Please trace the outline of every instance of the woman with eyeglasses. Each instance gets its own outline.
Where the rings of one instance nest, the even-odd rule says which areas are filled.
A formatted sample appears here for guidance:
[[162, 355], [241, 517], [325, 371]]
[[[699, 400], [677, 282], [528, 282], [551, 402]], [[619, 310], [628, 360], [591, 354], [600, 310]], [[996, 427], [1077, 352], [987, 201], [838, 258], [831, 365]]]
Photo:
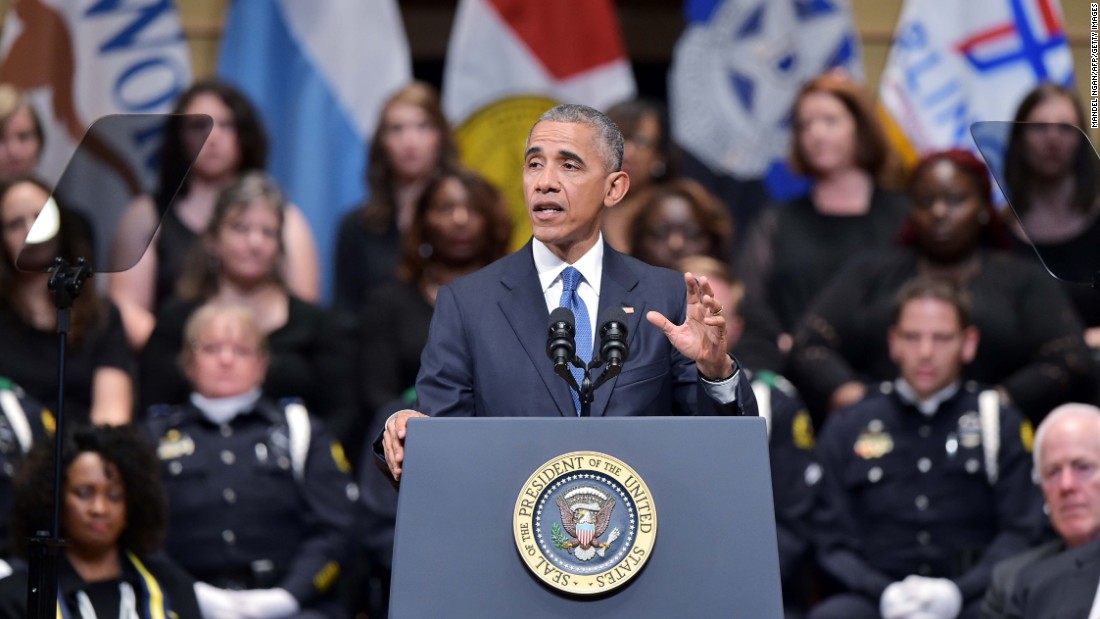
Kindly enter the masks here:
[[640, 207], [629, 227], [630, 235], [631, 255], [647, 263], [674, 269], [683, 258], [699, 255], [706, 256], [729, 263], [734, 224], [724, 205], [697, 182], [687, 179], [677, 179], [654, 186], [642, 197]]

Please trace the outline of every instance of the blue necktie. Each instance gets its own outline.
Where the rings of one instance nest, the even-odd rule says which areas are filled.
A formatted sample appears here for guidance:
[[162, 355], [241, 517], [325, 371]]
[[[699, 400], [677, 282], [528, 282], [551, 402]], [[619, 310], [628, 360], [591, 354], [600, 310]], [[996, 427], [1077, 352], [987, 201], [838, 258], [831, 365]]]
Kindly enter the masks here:
[[[581, 274], [575, 267], [569, 266], [562, 271], [561, 276], [563, 284], [563, 291], [559, 303], [559, 307], [565, 307], [571, 310], [575, 317], [576, 323], [576, 353], [586, 364], [591, 358], [592, 335], [590, 317], [586, 305], [576, 290], [583, 278]], [[580, 368], [570, 365], [571, 372], [579, 385], [583, 382], [584, 371]], [[578, 416], [580, 412], [580, 401], [577, 392], [571, 392]]]

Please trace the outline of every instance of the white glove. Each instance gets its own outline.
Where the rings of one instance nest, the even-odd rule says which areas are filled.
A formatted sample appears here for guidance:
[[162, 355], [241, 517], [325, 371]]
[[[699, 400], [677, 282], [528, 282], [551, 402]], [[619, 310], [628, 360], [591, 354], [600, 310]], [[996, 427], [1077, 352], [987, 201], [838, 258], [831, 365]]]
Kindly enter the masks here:
[[0, 579], [5, 578], [13, 573], [13, 570], [8, 562], [0, 559]]
[[204, 619], [280, 619], [296, 613], [299, 609], [299, 603], [290, 593], [283, 589], [224, 590], [198, 581], [195, 585], [195, 591]]
[[199, 606], [204, 619], [243, 619], [244, 615], [239, 611], [230, 591], [215, 587], [203, 582], [195, 582], [194, 589]]
[[963, 600], [961, 592], [951, 580], [940, 578], [930, 578], [914, 575], [906, 577], [904, 582], [913, 596], [920, 602], [920, 615], [914, 615], [914, 619], [956, 619], [961, 611]]
[[891, 584], [885, 589], [880, 599], [880, 613], [884, 619], [912, 619], [914, 615], [920, 608], [920, 600], [913, 595], [910, 584], [906, 581], [899, 581]]
[[298, 612], [299, 608], [298, 601], [285, 589], [277, 588], [234, 591], [230, 592], [236, 599], [244, 617], [251, 619], [281, 619]]

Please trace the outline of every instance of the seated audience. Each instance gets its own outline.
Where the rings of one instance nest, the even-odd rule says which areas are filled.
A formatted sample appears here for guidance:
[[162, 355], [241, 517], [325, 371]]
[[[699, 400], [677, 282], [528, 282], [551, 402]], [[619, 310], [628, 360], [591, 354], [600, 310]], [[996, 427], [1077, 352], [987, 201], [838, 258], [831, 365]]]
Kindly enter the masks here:
[[891, 151], [867, 91], [845, 76], [830, 72], [805, 84], [794, 104], [791, 162], [795, 170], [808, 176], [812, 182], [810, 194], [784, 205], [767, 208], [753, 222], [738, 253], [737, 269], [745, 284], [745, 335], [738, 349], [738, 357], [751, 367], [783, 371], [794, 330], [818, 293], [856, 251], [892, 245], [909, 206], [905, 196], [886, 188], [892, 168]]
[[[1005, 616], [1007, 602], [1012, 599], [1022, 570], [1071, 548], [1078, 548], [1100, 538], [1100, 409], [1091, 405], [1072, 403], [1055, 408], [1040, 424], [1035, 434], [1034, 465], [1046, 503], [1049, 519], [1057, 538], [994, 565], [991, 584], [985, 595], [982, 607], [982, 619], [1000, 619]], [[1079, 613], [1070, 616], [1085, 616]]]
[[1100, 348], [1100, 296], [1088, 284], [1100, 266], [1100, 203], [1098, 199], [1100, 168], [1095, 151], [1081, 132], [1073, 129], [1086, 127], [1084, 110], [1078, 97], [1072, 89], [1045, 82], [1025, 96], [1018, 108], [1005, 155], [1003, 180], [1012, 208], [1002, 212], [1010, 224], [1016, 249], [1028, 260], [1035, 260], [1035, 246], [1048, 264], [1055, 265], [1061, 277], [1065, 278], [1067, 270], [1077, 284], [1067, 282], [1063, 284], [1086, 327], [1085, 339], [1094, 351]]
[[0, 84], [0, 183], [34, 174], [43, 152], [45, 137], [39, 117], [28, 97], [10, 84]]
[[158, 314], [157, 325], [142, 355], [140, 381], [141, 411], [154, 404], [184, 401], [191, 389], [177, 362], [185, 324], [196, 309], [208, 301], [232, 302], [250, 308], [271, 343], [271, 364], [264, 383], [265, 392], [273, 398], [298, 397], [336, 431], [358, 424], [353, 377], [354, 344], [349, 335], [351, 329], [325, 309], [296, 297], [285, 282], [281, 265], [287, 258], [281, 241], [287, 202], [275, 183], [263, 173], [253, 172], [229, 186], [218, 196], [208, 227], [198, 243], [193, 246], [180, 283], [179, 296], [168, 302]]
[[723, 205], [697, 182], [687, 179], [677, 179], [653, 187], [642, 197], [635, 217], [629, 227], [631, 255], [652, 265], [675, 269], [680, 260], [689, 256], [704, 255], [723, 261], [729, 261], [734, 223]]
[[1027, 422], [995, 392], [962, 380], [962, 367], [973, 359], [980, 340], [964, 293], [948, 280], [921, 277], [901, 290], [887, 341], [899, 374], [865, 399], [829, 419], [820, 435], [817, 451], [823, 474], [813, 521], [819, 564], [839, 590], [810, 610], [809, 619], [934, 619], [975, 619], [994, 564], [1027, 548], [1037, 531], [1040, 518], [1038, 493], [1031, 481]]
[[382, 284], [392, 282], [401, 252], [402, 235], [406, 234], [414, 217], [415, 206], [429, 180], [436, 174], [459, 164], [457, 148], [441, 107], [438, 91], [429, 84], [417, 81], [408, 85], [389, 98], [383, 107], [377, 129], [369, 147], [366, 175], [368, 197], [363, 204], [347, 213], [339, 223], [335, 252], [334, 308], [356, 316], [361, 313], [370, 292]]
[[946, 151], [927, 155], [914, 170], [909, 183], [914, 205], [901, 235], [902, 246], [864, 252], [830, 282], [815, 301], [799, 329], [790, 359], [790, 377], [819, 418], [863, 398], [868, 382], [889, 380], [895, 373], [886, 342], [876, 334], [885, 332], [892, 319], [894, 295], [906, 282], [917, 275], [928, 274], [949, 278], [968, 291], [973, 304], [973, 322], [984, 338], [975, 358], [963, 371], [963, 377], [998, 387], [1033, 423], [1057, 405], [1089, 392], [1090, 365], [1079, 320], [1057, 283], [1033, 263], [1004, 251], [1006, 234], [992, 205], [991, 187], [986, 167], [967, 151]]
[[625, 100], [612, 106], [606, 112], [608, 116], [620, 129], [624, 137], [624, 147], [622, 169], [630, 177], [630, 191], [620, 203], [603, 214], [601, 228], [605, 240], [614, 248], [624, 253], [632, 254], [633, 248], [630, 237], [630, 225], [636, 216], [645, 194], [652, 186], [677, 177], [672, 149], [667, 111], [662, 103], [644, 98]]
[[[61, 457], [61, 536], [67, 541], [59, 555], [56, 608], [58, 617], [93, 617], [201, 619], [192, 579], [174, 563], [158, 554], [166, 526], [165, 494], [153, 446], [135, 427], [79, 426], [66, 439]], [[55, 448], [52, 440], [36, 444], [16, 473], [11, 526], [17, 556], [27, 558], [31, 535], [52, 529], [54, 506], [53, 484], [47, 482], [54, 474]], [[0, 618], [13, 619], [28, 617], [28, 575], [24, 567], [0, 582]]]
[[[437, 290], [455, 278], [478, 269], [507, 254], [513, 223], [501, 196], [489, 182], [474, 172], [456, 168], [432, 178], [417, 203], [415, 214], [403, 242], [397, 282], [382, 285], [368, 297], [362, 320], [363, 327], [360, 350], [361, 394], [369, 419], [355, 434], [364, 439], [378, 435], [388, 415], [415, 402], [414, 384], [420, 365], [420, 353], [426, 343]], [[397, 494], [390, 483], [371, 466], [365, 466], [360, 477], [365, 512], [359, 524], [374, 585], [370, 586], [370, 616], [386, 616]], [[364, 440], [346, 444], [350, 454], [360, 456]]]
[[[262, 122], [253, 104], [234, 86], [216, 79], [198, 81], [181, 95], [172, 114], [204, 114], [213, 118], [213, 128], [199, 151], [195, 152], [193, 130], [184, 116], [174, 116], [169, 120], [160, 157], [160, 186], [154, 195], [139, 197], [122, 216], [113, 252], [129, 251], [133, 244], [151, 242], [134, 268], [108, 275], [109, 293], [122, 312], [130, 344], [137, 352], [143, 348], [155, 325], [155, 315], [175, 292], [184, 267], [183, 259], [209, 224], [218, 195], [247, 172], [264, 171], [267, 162], [268, 142]], [[320, 292], [319, 260], [312, 232], [303, 213], [292, 205], [287, 207], [281, 240], [287, 259], [282, 276], [295, 296], [307, 301], [316, 302]], [[177, 196], [170, 180], [178, 177], [178, 170], [193, 158], [194, 162]]]
[[[44, 270], [24, 271], [16, 266], [30, 228], [50, 197], [50, 190], [39, 181], [23, 177], [0, 185], [0, 229], [4, 243], [0, 260], [0, 374], [16, 382], [40, 402], [56, 404], [58, 384], [58, 360], [57, 307], [48, 285], [50, 274]], [[100, 296], [93, 280], [83, 287], [73, 303], [67, 341], [64, 390], [66, 419], [80, 423], [91, 421], [98, 424], [120, 424], [128, 422], [131, 416], [133, 359], [127, 344], [120, 314], [113, 304]], [[91, 256], [91, 246], [84, 220], [59, 203], [60, 227], [56, 238], [34, 247], [36, 265], [51, 264], [54, 256]]]
[[333, 591], [348, 554], [353, 505], [358, 493], [339, 445], [330, 438], [323, 424], [296, 400], [274, 400], [262, 386], [270, 358], [261, 325], [251, 308], [214, 302], [200, 307], [188, 320], [183, 338], [182, 364], [194, 391], [178, 405], [156, 407], [146, 424], [156, 441], [169, 497], [169, 527], [166, 552], [201, 583], [196, 589], [205, 616], [262, 618], [303, 617], [347, 617]]
[[[414, 384], [419, 369], [420, 353], [425, 345], [437, 290], [455, 278], [474, 271], [506, 255], [512, 232], [511, 217], [499, 192], [486, 180], [474, 172], [457, 168], [439, 174], [430, 181], [417, 203], [413, 218], [404, 237], [396, 282], [383, 285], [369, 297], [362, 315], [361, 372], [361, 393], [367, 410], [372, 412], [397, 399]], [[381, 430], [380, 424], [369, 436]]]
[[[809, 415], [791, 384], [781, 376], [767, 371], [755, 373], [747, 367], [760, 414], [768, 423], [769, 453], [785, 618], [792, 619], [804, 616], [812, 596], [810, 554], [809, 516], [813, 505], [820, 468], [814, 460], [813, 451], [815, 443], [814, 429]], [[682, 259], [677, 266], [677, 270], [707, 277], [715, 296], [722, 304], [727, 320], [727, 338], [730, 349], [737, 344], [743, 324], [738, 314], [743, 290], [727, 264], [709, 256], [692, 256]]]

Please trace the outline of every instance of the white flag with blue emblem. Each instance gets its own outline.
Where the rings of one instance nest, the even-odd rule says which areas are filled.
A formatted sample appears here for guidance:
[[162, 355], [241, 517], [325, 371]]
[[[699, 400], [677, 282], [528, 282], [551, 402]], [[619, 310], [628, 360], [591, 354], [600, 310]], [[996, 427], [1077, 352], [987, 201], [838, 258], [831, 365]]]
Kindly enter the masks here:
[[322, 267], [328, 281], [336, 230], [341, 214], [362, 200], [365, 192], [366, 151], [385, 99], [412, 80], [411, 58], [400, 13], [395, 0], [329, 0], [319, 3], [291, 0], [234, 0], [229, 10], [218, 66], [218, 75], [238, 85], [257, 105], [271, 138], [269, 171], [308, 219], [321, 251]]
[[968, 129], [973, 121], [1011, 121], [1022, 98], [1043, 80], [1071, 86], [1073, 81], [1072, 57], [1065, 33], [1059, 0], [968, 0], [964, 2], [944, 2], [937, 0], [906, 0], [898, 23], [893, 44], [880, 84], [880, 100], [893, 121], [892, 138], [910, 160], [922, 153], [953, 147], [975, 148]]
[[789, 145], [791, 107], [802, 83], [832, 68], [841, 67], [856, 79], [863, 79], [861, 52], [848, 0], [686, 0], [684, 8], [687, 26], [675, 48], [669, 81], [669, 100], [673, 139], [715, 172], [743, 180], [782, 176]]

